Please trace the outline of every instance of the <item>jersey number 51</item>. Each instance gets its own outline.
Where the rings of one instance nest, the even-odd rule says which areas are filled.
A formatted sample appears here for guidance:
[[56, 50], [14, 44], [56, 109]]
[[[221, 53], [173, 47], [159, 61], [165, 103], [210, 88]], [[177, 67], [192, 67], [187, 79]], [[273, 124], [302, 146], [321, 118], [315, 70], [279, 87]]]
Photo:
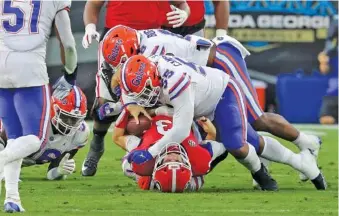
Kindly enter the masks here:
[[[27, 10], [27, 7], [21, 7], [14, 4], [22, 4], [22, 3], [18, 1], [8, 0], [4, 0], [3, 3], [3, 15], [14, 15], [15, 19], [14, 23], [11, 19], [3, 20], [1, 20], [2, 25], [6, 32], [11, 33], [19, 33], [25, 26], [25, 21], [29, 20], [28, 21], [28, 25], [29, 31], [31, 33], [38, 33], [38, 25], [41, 6], [41, 1], [39, 0], [33, 0], [30, 2], [30, 6], [31, 6], [30, 10]], [[29, 16], [30, 17], [25, 17], [25, 16]]]

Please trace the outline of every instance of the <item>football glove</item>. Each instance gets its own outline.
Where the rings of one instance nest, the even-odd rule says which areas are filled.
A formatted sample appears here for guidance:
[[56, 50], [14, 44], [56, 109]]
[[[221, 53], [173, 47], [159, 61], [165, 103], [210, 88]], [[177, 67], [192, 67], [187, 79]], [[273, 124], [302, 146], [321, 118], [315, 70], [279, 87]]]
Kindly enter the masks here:
[[122, 106], [121, 102], [114, 103], [112, 102], [107, 102], [101, 106], [97, 109], [97, 114], [99, 119], [102, 120], [107, 117], [112, 116], [113, 116], [117, 115], [121, 113]]
[[170, 5], [170, 6], [172, 10], [173, 11], [169, 12], [166, 14], [168, 22], [171, 26], [172, 24], [174, 29], [175, 28], [182, 26], [185, 22], [187, 20], [188, 16], [187, 12], [176, 7], [172, 5]]
[[142, 164], [147, 162], [153, 159], [153, 157], [149, 151], [147, 150], [135, 150], [131, 152], [130, 153], [128, 156], [128, 161], [129, 163]]
[[86, 25], [85, 29], [85, 33], [83, 37], [82, 44], [85, 49], [87, 49], [92, 42], [92, 39], [96, 39], [99, 43], [100, 35], [96, 30], [96, 25], [92, 23], [91, 23], [87, 25]]
[[73, 173], [75, 169], [75, 160], [73, 159], [69, 159], [70, 155], [68, 152], [62, 159], [59, 164], [58, 168], [57, 169], [58, 173], [62, 175], [69, 175]]
[[72, 74], [68, 74], [65, 69], [62, 69], [62, 70], [64, 74], [62, 77], [60, 77], [52, 87], [53, 92], [53, 96], [61, 100], [68, 95], [68, 94], [72, 89], [75, 84], [76, 80], [77, 72], [77, 68], [79, 67], [76, 67], [76, 68]]

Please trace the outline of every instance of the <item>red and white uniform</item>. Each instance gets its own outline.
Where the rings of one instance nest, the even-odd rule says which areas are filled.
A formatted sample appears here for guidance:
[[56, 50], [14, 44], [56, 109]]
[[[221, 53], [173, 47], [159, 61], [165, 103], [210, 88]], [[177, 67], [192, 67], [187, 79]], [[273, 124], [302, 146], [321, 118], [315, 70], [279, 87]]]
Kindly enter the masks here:
[[[147, 149], [153, 145], [157, 141], [163, 137], [166, 132], [172, 128], [172, 117], [164, 116], [155, 116], [152, 120], [152, 125], [150, 129], [145, 132], [141, 138], [134, 137], [127, 140], [128, 151], [137, 150], [142, 150]], [[212, 159], [212, 155], [204, 148], [199, 145], [200, 144], [192, 131], [191, 131], [189, 135], [181, 144], [186, 151], [192, 168], [192, 172], [193, 176], [197, 176], [204, 175], [209, 171], [209, 166]], [[117, 121], [116, 127], [120, 128], [124, 128], [126, 126], [128, 115], [124, 110], [120, 117]]]
[[[192, 173], [192, 178], [190, 182], [190, 190], [197, 190], [201, 188], [204, 182], [203, 175], [207, 174], [210, 168], [211, 161], [217, 157], [225, 152], [222, 144], [211, 140], [213, 150], [218, 149], [217, 151], [214, 151], [212, 155], [207, 149], [203, 148], [194, 134], [192, 130], [189, 135], [181, 144], [187, 152], [188, 158], [191, 165]], [[157, 141], [163, 137], [166, 132], [172, 128], [173, 122], [172, 117], [164, 116], [155, 116], [152, 120], [151, 128], [146, 131], [141, 138], [133, 136], [128, 136], [126, 145], [129, 152], [135, 150], [140, 150], [147, 149], [153, 145]], [[148, 189], [152, 188], [152, 180], [150, 176], [135, 176], [130, 164], [128, 163], [125, 157], [122, 162], [123, 170], [126, 176], [132, 177], [136, 177], [138, 182], [139, 187], [143, 189]], [[125, 111], [123, 111], [120, 116], [116, 123], [116, 127], [121, 128], [125, 128], [128, 121], [128, 113]]]

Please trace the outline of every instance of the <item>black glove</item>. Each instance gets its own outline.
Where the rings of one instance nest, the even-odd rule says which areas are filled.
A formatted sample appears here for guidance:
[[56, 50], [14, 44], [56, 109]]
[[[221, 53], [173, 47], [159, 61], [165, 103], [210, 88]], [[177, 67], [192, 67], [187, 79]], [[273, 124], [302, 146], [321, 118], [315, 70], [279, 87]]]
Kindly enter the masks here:
[[115, 88], [116, 89], [112, 90], [111, 85], [111, 81], [114, 74], [115, 73], [112, 67], [110, 67], [110, 65], [104, 61], [102, 65], [102, 69], [100, 75], [104, 81], [109, 92], [114, 102], [115, 102], [119, 101], [120, 95], [120, 86], [119, 89]]

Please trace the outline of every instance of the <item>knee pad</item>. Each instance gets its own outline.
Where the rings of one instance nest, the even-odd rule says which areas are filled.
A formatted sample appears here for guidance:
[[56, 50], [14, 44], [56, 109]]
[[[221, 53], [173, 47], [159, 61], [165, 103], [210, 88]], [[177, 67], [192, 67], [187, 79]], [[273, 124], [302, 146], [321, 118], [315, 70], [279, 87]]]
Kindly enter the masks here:
[[33, 150], [38, 151], [40, 148], [43, 141], [44, 140], [40, 140], [40, 138], [34, 135], [29, 135], [21, 137], [22, 141], [26, 144], [31, 145], [31, 149], [35, 149]]
[[100, 137], [105, 137], [107, 133], [107, 129], [106, 131], [102, 131], [94, 129], [93, 130], [92, 132], [94, 133], [92, 134]]

